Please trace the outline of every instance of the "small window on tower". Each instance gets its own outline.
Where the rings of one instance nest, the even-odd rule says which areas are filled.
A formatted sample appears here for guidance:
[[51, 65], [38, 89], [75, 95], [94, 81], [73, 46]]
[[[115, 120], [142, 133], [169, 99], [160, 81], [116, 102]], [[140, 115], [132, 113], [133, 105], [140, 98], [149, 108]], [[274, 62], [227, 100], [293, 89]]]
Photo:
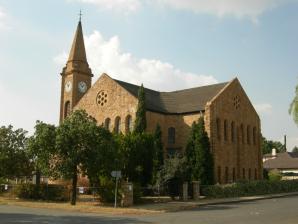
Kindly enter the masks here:
[[68, 101], [65, 103], [64, 112], [64, 118], [68, 117], [71, 111], [70, 106], [70, 101]]
[[233, 100], [233, 103], [236, 110], [238, 110], [240, 107], [240, 100], [239, 96], [235, 96]]

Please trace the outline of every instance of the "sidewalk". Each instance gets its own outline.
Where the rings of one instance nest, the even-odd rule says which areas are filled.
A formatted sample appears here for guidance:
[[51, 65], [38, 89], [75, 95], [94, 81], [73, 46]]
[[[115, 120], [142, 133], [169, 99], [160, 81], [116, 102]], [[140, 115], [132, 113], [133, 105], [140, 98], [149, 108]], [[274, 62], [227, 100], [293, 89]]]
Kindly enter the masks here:
[[211, 199], [203, 199], [196, 201], [173, 201], [162, 203], [156, 203], [140, 205], [134, 206], [134, 208], [138, 208], [143, 210], [147, 210], [163, 212], [175, 212], [183, 210], [187, 210], [203, 206], [222, 204], [235, 203], [254, 201], [267, 199], [285, 197], [290, 196], [294, 196], [298, 195], [298, 192], [293, 192], [289, 193], [273, 194], [244, 197], [233, 198]]

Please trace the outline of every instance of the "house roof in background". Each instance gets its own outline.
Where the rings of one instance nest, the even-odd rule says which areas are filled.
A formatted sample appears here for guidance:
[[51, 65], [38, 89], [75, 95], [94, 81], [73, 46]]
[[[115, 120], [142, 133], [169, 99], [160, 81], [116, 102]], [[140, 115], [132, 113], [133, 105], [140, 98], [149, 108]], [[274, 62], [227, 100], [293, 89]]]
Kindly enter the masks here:
[[277, 153], [275, 158], [269, 159], [264, 162], [263, 167], [266, 169], [298, 169], [298, 153], [294, 152], [285, 152], [281, 153]]

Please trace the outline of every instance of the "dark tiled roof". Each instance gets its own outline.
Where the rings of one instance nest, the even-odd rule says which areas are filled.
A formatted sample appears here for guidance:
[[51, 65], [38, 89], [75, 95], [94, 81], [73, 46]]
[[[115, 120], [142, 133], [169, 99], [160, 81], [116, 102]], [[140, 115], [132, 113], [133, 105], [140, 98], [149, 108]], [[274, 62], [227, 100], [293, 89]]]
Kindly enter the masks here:
[[[179, 114], [197, 112], [205, 110], [206, 103], [212, 99], [221, 90], [228, 84], [227, 82], [223, 83], [211, 85], [171, 92], [160, 92], [153, 90], [145, 88], [146, 106], [148, 110], [168, 114]], [[117, 83], [129, 92], [136, 97], [138, 96], [138, 91], [140, 87], [136, 85], [113, 79], [117, 82]]]
[[263, 165], [265, 169], [289, 169], [298, 168], [298, 153], [289, 152], [285, 152], [283, 153], [277, 153], [277, 154], [276, 158], [270, 159], [266, 161], [265, 161]]

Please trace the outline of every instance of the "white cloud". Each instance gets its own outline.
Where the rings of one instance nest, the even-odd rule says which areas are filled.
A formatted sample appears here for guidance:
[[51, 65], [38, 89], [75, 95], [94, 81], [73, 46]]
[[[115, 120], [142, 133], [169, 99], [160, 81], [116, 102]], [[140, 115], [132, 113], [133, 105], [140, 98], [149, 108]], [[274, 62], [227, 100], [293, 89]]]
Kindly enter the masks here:
[[67, 0], [70, 1], [75, 1], [83, 3], [92, 4], [96, 6], [101, 9], [113, 10], [121, 12], [125, 12], [125, 13], [137, 11], [140, 8], [141, 4], [140, 0]]
[[86, 3], [95, 5], [101, 9], [106, 9], [124, 12], [126, 13], [139, 10], [138, 9], [146, 3], [160, 6], [171, 7], [178, 10], [186, 10], [191, 11], [195, 13], [202, 13], [214, 15], [219, 17], [228, 16], [232, 16], [237, 18], [241, 18], [245, 17], [250, 18], [253, 22], [258, 22], [258, 16], [264, 13], [265, 11], [270, 10], [281, 5], [287, 4], [291, 2], [297, 2], [297, 0], [67, 0], [70, 1], [77, 1], [82, 3]]
[[[174, 67], [172, 64], [155, 59], [139, 59], [128, 53], [121, 52], [120, 42], [119, 38], [115, 36], [106, 41], [98, 31], [94, 31], [90, 36], [85, 37], [85, 41], [88, 60], [96, 79], [98, 75], [104, 72], [110, 75], [111, 77], [139, 85], [143, 83], [145, 87], [163, 91], [168, 91], [204, 85], [217, 83], [217, 80], [213, 76], [207, 75], [201, 75], [182, 71]], [[54, 61], [58, 62], [62, 65], [66, 64], [67, 56], [66, 52], [55, 57]]]
[[233, 16], [239, 18], [248, 17], [257, 23], [257, 17], [266, 11], [270, 10], [280, 5], [298, 0], [182, 0], [184, 1], [178, 0], [154, 0], [162, 5], [167, 5], [172, 7], [176, 9], [188, 10], [197, 13], [204, 13], [214, 15], [219, 17], [228, 16]]
[[272, 109], [273, 109], [272, 105], [268, 103], [264, 103], [262, 104], [255, 104], [254, 106], [258, 113], [263, 114], [270, 114], [272, 113]]
[[3, 9], [0, 5], [0, 30], [4, 29], [8, 29], [9, 27], [7, 24], [8, 15], [7, 14], [4, 9], [4, 7]]

